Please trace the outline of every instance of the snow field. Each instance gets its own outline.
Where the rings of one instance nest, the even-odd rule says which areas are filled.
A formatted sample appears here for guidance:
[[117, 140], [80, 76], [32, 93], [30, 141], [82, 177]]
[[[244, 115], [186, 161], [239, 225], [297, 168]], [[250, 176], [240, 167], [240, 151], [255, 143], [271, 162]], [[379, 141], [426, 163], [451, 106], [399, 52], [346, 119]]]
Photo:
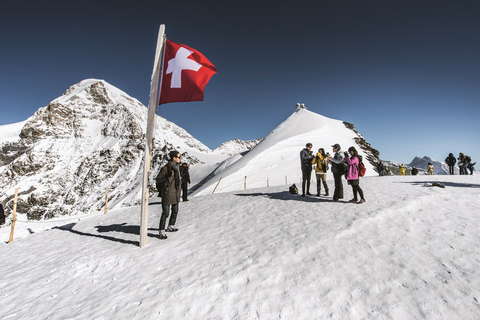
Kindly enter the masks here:
[[[325, 197], [304, 197], [288, 194], [287, 186], [253, 189], [244, 191], [192, 197], [189, 202], [181, 203], [177, 224], [180, 232], [168, 234], [169, 239], [163, 241], [156, 238], [161, 208], [158, 199], [150, 199], [148, 245], [142, 249], [138, 248], [140, 207], [111, 210], [108, 214], [93, 215], [47, 231], [36, 231], [32, 234], [23, 233], [10, 244], [0, 244], [0, 256], [4, 262], [1, 286], [2, 307], [0, 313], [1, 319], [51, 319], [406, 319], [476, 319], [480, 317], [480, 259], [479, 250], [480, 175], [466, 176], [368, 177], [360, 180], [367, 202], [362, 205], [347, 203], [352, 195], [351, 187], [344, 183], [344, 202], [335, 203]], [[441, 182], [447, 188], [423, 187], [424, 182]], [[9, 239], [5, 228], [0, 228], [0, 237]], [[333, 193], [333, 180], [328, 183]]]

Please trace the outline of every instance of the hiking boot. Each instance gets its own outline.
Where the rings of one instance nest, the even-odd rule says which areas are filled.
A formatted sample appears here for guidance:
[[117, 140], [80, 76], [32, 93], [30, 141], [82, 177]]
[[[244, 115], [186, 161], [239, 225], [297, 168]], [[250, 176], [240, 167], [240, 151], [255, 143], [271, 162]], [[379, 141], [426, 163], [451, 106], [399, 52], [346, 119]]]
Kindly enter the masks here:
[[365, 199], [360, 199], [362, 200], [358, 201], [358, 204], [362, 204], [365, 203]]
[[178, 229], [172, 226], [168, 226], [165, 231], [168, 232], [177, 232], [178, 230]]
[[159, 234], [159, 239], [164, 240], [168, 238], [166, 234], [162, 233]]
[[348, 202], [351, 203], [355, 203], [359, 201], [356, 199], [352, 199]]

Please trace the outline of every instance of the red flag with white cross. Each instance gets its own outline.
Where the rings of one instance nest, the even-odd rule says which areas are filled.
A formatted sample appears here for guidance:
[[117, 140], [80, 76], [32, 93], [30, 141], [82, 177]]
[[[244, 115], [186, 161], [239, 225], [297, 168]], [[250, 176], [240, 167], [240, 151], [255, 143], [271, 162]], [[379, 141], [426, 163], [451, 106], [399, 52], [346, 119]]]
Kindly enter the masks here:
[[200, 52], [185, 45], [166, 40], [165, 46], [164, 57], [163, 71], [159, 103], [159, 105], [174, 102], [203, 101], [204, 95], [204, 89], [209, 80], [217, 71], [214, 65]]

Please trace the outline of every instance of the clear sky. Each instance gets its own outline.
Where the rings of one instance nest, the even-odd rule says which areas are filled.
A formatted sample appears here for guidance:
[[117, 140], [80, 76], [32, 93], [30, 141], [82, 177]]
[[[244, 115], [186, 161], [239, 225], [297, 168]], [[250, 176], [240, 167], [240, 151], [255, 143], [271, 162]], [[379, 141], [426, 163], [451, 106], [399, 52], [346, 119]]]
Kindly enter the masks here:
[[218, 69], [205, 89], [205, 101], [162, 105], [157, 113], [182, 127], [213, 150], [225, 141], [237, 138], [247, 140], [263, 137], [292, 113], [297, 102], [304, 103], [309, 110], [333, 118], [351, 122], [380, 153], [382, 159], [408, 163], [416, 156], [428, 156], [441, 161], [450, 153], [463, 152], [472, 156], [473, 161], [480, 160], [478, 132], [480, 108], [480, 1], [461, 0], [343, 1], [166, 1], [154, 0], [116, 1], [2, 1], [0, 5], [0, 125], [24, 120], [64, 92], [69, 86], [87, 78], [103, 79], [148, 105], [150, 80], [159, 25], [165, 23], [168, 40], [185, 44], [202, 52]]

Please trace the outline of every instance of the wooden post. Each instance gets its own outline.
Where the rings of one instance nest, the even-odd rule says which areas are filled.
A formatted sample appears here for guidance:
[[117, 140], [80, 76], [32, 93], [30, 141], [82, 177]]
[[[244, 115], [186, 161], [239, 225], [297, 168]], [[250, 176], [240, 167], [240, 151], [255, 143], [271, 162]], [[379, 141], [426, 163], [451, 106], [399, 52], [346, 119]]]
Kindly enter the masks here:
[[288, 185], [287, 178], [287, 176], [285, 176], [286, 185]]
[[14, 234], [14, 230], [17, 218], [16, 213], [17, 202], [18, 192], [18, 188], [16, 188], [15, 191], [14, 203], [12, 215], [12, 224], [10, 236], [8, 243], [11, 243], [13, 240]]
[[269, 178], [267, 176], [267, 187], [269, 187]]
[[104, 214], [107, 214], [108, 210], [108, 187], [106, 187], [106, 198], [105, 209]]
[[221, 177], [218, 182], [212, 193], [213, 194], [216, 190], [219, 184], [222, 179], [222, 177]]
[[244, 190], [246, 190], [247, 176], [245, 176], [244, 185]]
[[146, 133], [146, 137], [143, 174], [142, 193], [140, 231], [140, 238], [139, 247], [144, 247], [147, 243], [148, 215], [148, 206], [149, 194], [148, 183], [151, 167], [151, 157], [154, 149], [153, 142], [155, 118], [155, 114], [159, 96], [158, 92], [161, 81], [160, 77], [162, 73], [162, 69], [163, 65], [161, 60], [165, 39], [165, 25], [161, 24], [159, 29], [153, 69], [150, 86], [150, 99], [149, 103]]

